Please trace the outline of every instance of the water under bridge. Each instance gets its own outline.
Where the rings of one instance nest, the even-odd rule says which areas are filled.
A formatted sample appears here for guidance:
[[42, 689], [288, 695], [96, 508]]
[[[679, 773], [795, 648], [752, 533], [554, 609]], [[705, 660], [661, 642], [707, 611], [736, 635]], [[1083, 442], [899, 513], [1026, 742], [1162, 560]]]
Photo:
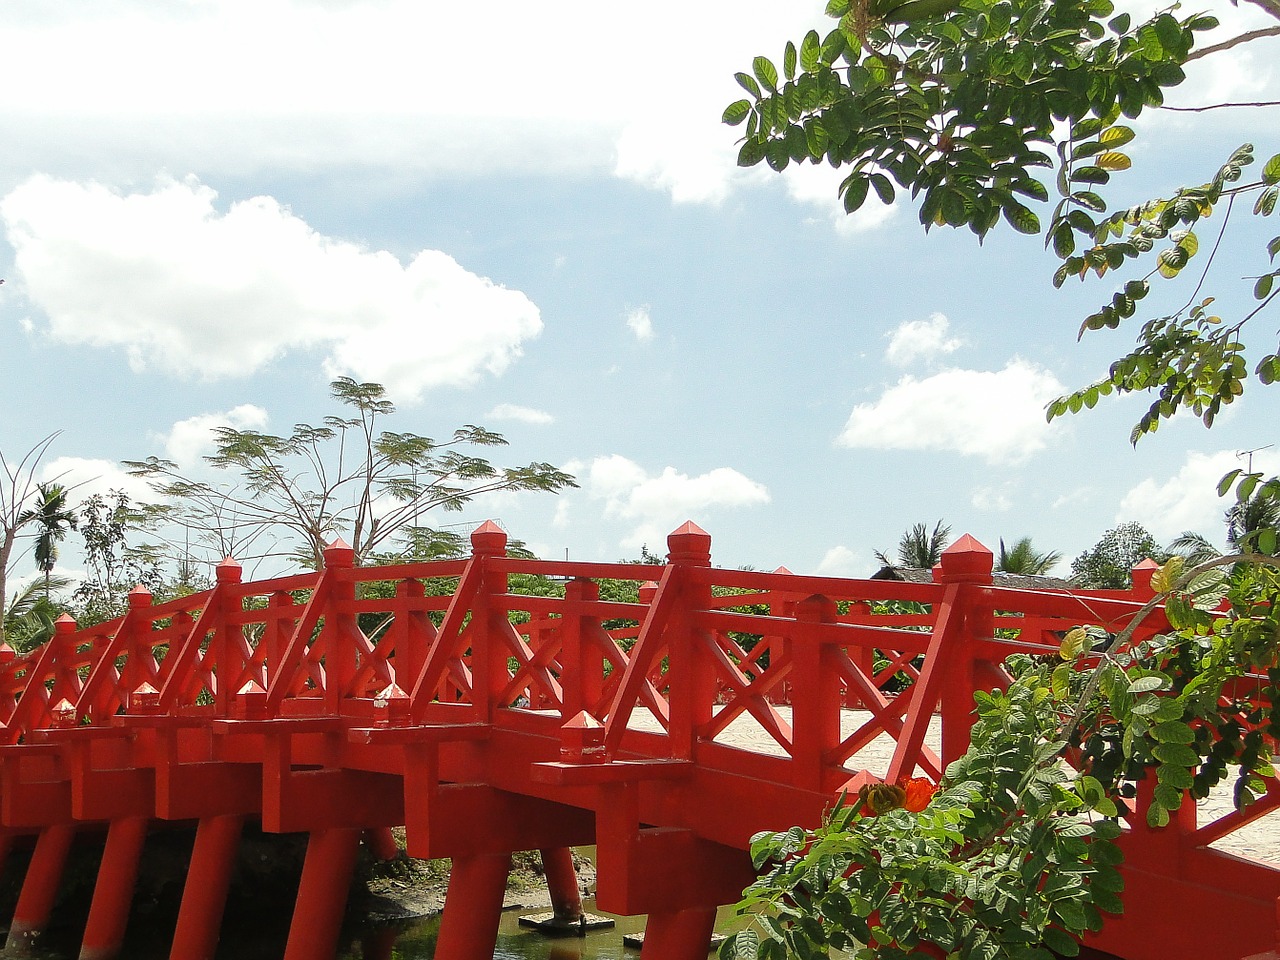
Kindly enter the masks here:
[[[99, 837], [103, 853], [83, 940], [81, 960], [105, 960], [119, 953], [146, 835], [158, 820], [195, 823], [194, 846], [172, 943], [172, 960], [213, 957], [237, 847], [246, 821], [270, 833], [306, 832], [309, 838], [285, 955], [287, 960], [332, 957], [359, 844], [390, 855], [389, 828], [403, 824], [412, 857], [453, 859], [437, 951], [448, 960], [491, 958], [511, 851], [542, 850], [554, 903], [571, 907], [577, 894], [568, 847], [596, 844], [599, 907], [617, 914], [648, 914], [644, 960], [702, 960], [718, 905], [735, 902], [753, 876], [745, 848], [756, 831], [816, 824], [839, 790], [920, 773], [933, 778], [968, 745], [974, 691], [1004, 683], [1003, 662], [1013, 652], [1056, 653], [1063, 630], [1087, 623], [1118, 631], [1151, 596], [1151, 565], [1137, 568], [1132, 591], [1019, 590], [993, 583], [991, 552], [968, 536], [946, 551], [931, 583], [842, 579], [714, 568], [708, 534], [688, 523], [668, 537], [668, 563], [653, 566], [507, 558], [505, 533], [491, 522], [473, 532], [470, 558], [363, 568], [341, 542], [327, 550], [322, 571], [247, 583], [231, 559], [218, 566], [213, 589], [160, 604], [138, 588], [123, 618], [81, 630], [64, 617], [50, 643], [25, 657], [0, 649], [0, 845], [34, 843], [9, 935], [8, 950], [21, 951], [48, 923], [70, 845], [77, 836]], [[1276, 947], [1280, 867], [1230, 850], [1230, 841], [1280, 804], [1275, 786], [1245, 813], [1222, 809], [1208, 816], [1187, 802], [1165, 830], [1147, 829], [1141, 791], [1125, 837], [1126, 911], [1090, 943], [1129, 960], [1235, 960]], [[636, 603], [601, 600], [598, 580], [646, 581]], [[513, 589], [523, 573], [562, 580], [562, 598]], [[1167, 625], [1158, 614], [1142, 625], [1149, 634]]]

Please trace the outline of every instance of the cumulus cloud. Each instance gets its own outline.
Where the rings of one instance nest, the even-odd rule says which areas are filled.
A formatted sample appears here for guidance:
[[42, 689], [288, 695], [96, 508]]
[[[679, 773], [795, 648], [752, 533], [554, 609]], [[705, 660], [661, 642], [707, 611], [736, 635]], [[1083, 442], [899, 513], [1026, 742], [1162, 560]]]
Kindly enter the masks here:
[[234, 203], [223, 213], [215, 209], [216, 192], [194, 181], [160, 183], [151, 193], [118, 194], [100, 185], [35, 177], [0, 200], [0, 214], [16, 252], [17, 275], [28, 297], [48, 318], [48, 334], [61, 342], [124, 349], [134, 369], [157, 368], [174, 375], [211, 379], [249, 375], [289, 351], [319, 351], [328, 377], [347, 375], [383, 383], [394, 397], [411, 403], [430, 387], [470, 384], [485, 374], [499, 375], [520, 355], [523, 342], [542, 331], [539, 309], [523, 294], [467, 271], [443, 251], [422, 250], [405, 266], [393, 255], [320, 234], [269, 196]]
[[617, 159], [614, 170], [615, 176], [668, 192], [675, 203], [720, 203], [727, 197], [735, 183], [752, 178], [752, 174], [740, 171], [736, 164], [736, 150], [731, 133], [720, 131], [700, 117], [674, 118], [670, 116], [657, 116], [629, 123], [616, 140]]
[[818, 215], [828, 220], [839, 234], [848, 235], [870, 232], [886, 224], [895, 217], [899, 207], [897, 202], [888, 205], [881, 203], [873, 191], [861, 207], [852, 214], [846, 213], [839, 192], [839, 186], [848, 173], [848, 169], [837, 169], [825, 164], [802, 163], [789, 166], [782, 174], [788, 194], [793, 200], [812, 207]]
[[243, 404], [225, 412], [196, 415], [175, 423], [163, 441], [167, 458], [186, 468], [197, 465], [202, 457], [212, 452], [214, 448], [214, 430], [221, 427], [228, 427], [239, 430], [263, 430], [268, 422], [267, 411], [253, 404]]
[[503, 421], [513, 421], [536, 425], [545, 425], [553, 423], [555, 418], [549, 413], [541, 410], [508, 403], [503, 403], [494, 407], [487, 415], [489, 419]]
[[850, 577], [856, 577], [864, 575], [867, 571], [868, 567], [867, 563], [859, 558], [852, 550], [842, 545], [836, 545], [825, 552], [814, 573], [819, 576]]
[[918, 360], [932, 360], [943, 354], [950, 354], [960, 347], [962, 341], [949, 335], [949, 319], [941, 313], [934, 313], [924, 320], [905, 321], [888, 334], [889, 342], [885, 355], [887, 360], [896, 366], [907, 366]]
[[876, 401], [855, 406], [836, 443], [842, 446], [873, 449], [950, 451], [969, 456], [980, 456], [992, 464], [1018, 463], [1045, 447], [1048, 430], [1043, 407], [1065, 389], [1052, 373], [1015, 357], [1000, 371], [951, 369], [923, 379], [905, 375]]
[[[1159, 540], [1168, 540], [1187, 530], [1203, 534], [1215, 542], [1222, 542], [1225, 533], [1223, 514], [1234, 501], [1231, 497], [1218, 497], [1217, 484], [1226, 473], [1246, 465], [1233, 450], [1225, 450], [1212, 453], [1190, 452], [1176, 474], [1166, 478], [1146, 478], [1130, 489], [1121, 501], [1116, 517], [1117, 522], [1138, 521]], [[1280, 472], [1280, 455], [1273, 451], [1258, 451], [1253, 456], [1253, 469], [1271, 475]]]
[[721, 467], [693, 477], [668, 466], [658, 475], [651, 475], [641, 466], [625, 457], [616, 455], [595, 458], [589, 465], [573, 464], [566, 466], [567, 471], [578, 474], [583, 487], [591, 498], [604, 501], [604, 517], [624, 520], [631, 528], [621, 542], [622, 547], [634, 549], [646, 543], [658, 543], [683, 521], [717, 509], [759, 506], [771, 501], [767, 488], [730, 467]]
[[626, 324], [638, 341], [645, 342], [652, 340], [654, 334], [651, 316], [647, 304], [628, 310], [625, 317]]
[[146, 481], [128, 474], [116, 463], [108, 460], [62, 456], [49, 461], [41, 471], [44, 482], [56, 481], [72, 489], [71, 498], [77, 504], [94, 494], [105, 495], [114, 490], [123, 490], [133, 502], [153, 501], [155, 497]]
[[971, 503], [976, 509], [989, 512], [1007, 512], [1012, 508], [1011, 485], [1006, 484], [997, 487], [989, 486], [976, 489], [971, 496]]

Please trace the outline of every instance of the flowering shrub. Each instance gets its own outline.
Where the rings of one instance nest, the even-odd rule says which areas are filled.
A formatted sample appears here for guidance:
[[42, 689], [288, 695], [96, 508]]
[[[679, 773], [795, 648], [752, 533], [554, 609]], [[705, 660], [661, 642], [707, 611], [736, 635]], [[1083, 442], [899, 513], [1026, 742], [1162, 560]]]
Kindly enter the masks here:
[[[1078, 627], [1063, 639], [1060, 660], [1015, 656], [1007, 665], [1014, 678], [1006, 690], [975, 693], [976, 720], [968, 752], [948, 766], [938, 788], [921, 779], [870, 786], [854, 798], [841, 797], [818, 829], [758, 834], [750, 851], [760, 875], [737, 907], [751, 922], [722, 945], [722, 960], [810, 960], [844, 949], [860, 960], [897, 960], [943, 956], [967, 960], [1046, 960], [1079, 954], [1079, 937], [1101, 928], [1104, 914], [1123, 911], [1119, 817], [1144, 776], [1156, 778], [1148, 822], [1162, 826], [1187, 795], [1199, 798], [1233, 774], [1237, 806], [1244, 807], [1266, 788], [1260, 777], [1275, 776], [1265, 738], [1280, 735], [1280, 601], [1280, 560], [1252, 555], [1219, 559], [1187, 572], [1177, 557], [1152, 578], [1159, 595], [1115, 638]], [[1138, 624], [1162, 602], [1173, 630], [1141, 643], [1131, 641]]]

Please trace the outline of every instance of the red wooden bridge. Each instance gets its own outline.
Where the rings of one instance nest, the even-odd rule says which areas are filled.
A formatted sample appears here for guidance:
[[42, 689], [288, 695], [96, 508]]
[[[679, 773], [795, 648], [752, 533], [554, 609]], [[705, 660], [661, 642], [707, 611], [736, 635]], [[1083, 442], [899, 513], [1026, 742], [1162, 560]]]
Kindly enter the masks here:
[[[76, 835], [106, 838], [80, 957], [99, 960], [119, 954], [146, 833], [158, 821], [195, 822], [196, 836], [171, 948], [174, 960], [213, 957], [241, 829], [248, 820], [270, 833], [307, 832], [309, 839], [285, 956], [289, 960], [331, 957], [361, 838], [387, 856], [391, 826], [404, 825], [411, 856], [453, 858], [437, 951], [448, 960], [492, 958], [510, 852], [542, 850], [554, 904], [564, 918], [581, 912], [568, 847], [596, 844], [600, 909], [648, 916], [645, 960], [701, 960], [706, 954], [716, 906], [736, 901], [752, 875], [745, 849], [753, 832], [817, 822], [840, 788], [920, 772], [934, 778], [968, 743], [973, 691], [1002, 683], [1002, 661], [1014, 651], [1056, 653], [1061, 631], [1082, 623], [1120, 629], [1151, 594], [1149, 568], [1131, 592], [1028, 591], [993, 585], [991, 552], [967, 536], [947, 550], [931, 584], [852, 580], [712, 568], [709, 536], [690, 523], [671, 534], [665, 566], [507, 559], [503, 531], [487, 523], [473, 534], [469, 559], [359, 569], [340, 542], [327, 550], [323, 571], [244, 584], [236, 562], [221, 563], [212, 590], [157, 605], [139, 588], [124, 618], [83, 630], [64, 617], [52, 642], [25, 658], [0, 650], [0, 841], [35, 837], [6, 949], [23, 950], [48, 923], [69, 847]], [[1252, 808], [1198, 825], [1192, 803], [1165, 831], [1147, 830], [1141, 802], [1126, 838], [1127, 913], [1109, 923], [1094, 945], [1131, 960], [1233, 960], [1276, 947], [1280, 868], [1210, 847], [1280, 804], [1275, 790]], [[564, 579], [564, 598], [522, 595], [509, 587], [515, 573]], [[600, 600], [599, 579], [649, 580], [636, 604]], [[873, 741], [889, 745], [883, 769], [862, 769]], [[731, 732], [745, 724], [768, 748], [744, 746]], [[940, 750], [925, 736], [935, 715], [941, 722]], [[428, 596], [423, 581], [453, 586], [445, 596]]]

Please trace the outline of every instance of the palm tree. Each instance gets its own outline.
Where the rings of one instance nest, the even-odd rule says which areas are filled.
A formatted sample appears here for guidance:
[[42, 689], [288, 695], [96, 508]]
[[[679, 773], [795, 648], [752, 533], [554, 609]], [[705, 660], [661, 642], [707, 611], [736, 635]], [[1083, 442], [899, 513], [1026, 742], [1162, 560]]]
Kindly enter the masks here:
[[49, 599], [51, 583], [50, 578], [57, 559], [59, 542], [64, 539], [68, 531], [76, 529], [77, 523], [76, 515], [68, 506], [68, 489], [60, 483], [51, 482], [37, 485], [37, 505], [20, 518], [21, 523], [34, 523], [38, 530], [34, 556], [37, 565], [44, 575], [45, 601]]
[[1207, 537], [1197, 532], [1188, 530], [1183, 532], [1170, 543], [1169, 548], [1171, 553], [1183, 557], [1188, 564], [1195, 566], [1215, 558], [1221, 555], [1221, 551], [1211, 543]]
[[[930, 569], [939, 563], [942, 553], [950, 541], [951, 527], [939, 520], [930, 534], [926, 523], [917, 523], [911, 529], [904, 533], [898, 544], [897, 552], [898, 566], [914, 568]], [[895, 566], [883, 552], [876, 551], [875, 556], [885, 566]]]
[[999, 553], [994, 570], [1001, 572], [1022, 575], [1046, 575], [1062, 558], [1062, 554], [1057, 551], [1039, 552], [1033, 549], [1030, 537], [1023, 537], [1016, 541], [1011, 548], [1007, 548], [1002, 537], [1000, 540]]
[[1247, 500], [1233, 504], [1225, 513], [1225, 519], [1227, 526], [1227, 540], [1232, 549], [1238, 552], [1249, 550], [1257, 550], [1257, 533], [1262, 529], [1280, 526], [1280, 501], [1270, 496], [1255, 495]]
[[[33, 581], [16, 595], [7, 607], [1, 611], [3, 626], [4, 640], [20, 653], [28, 651], [44, 643], [53, 636], [55, 619], [65, 610], [41, 595], [40, 581]], [[52, 588], [56, 590], [66, 589], [70, 584], [70, 580], [60, 577], [52, 577]], [[45, 593], [49, 588], [49, 584], [45, 583]]]

